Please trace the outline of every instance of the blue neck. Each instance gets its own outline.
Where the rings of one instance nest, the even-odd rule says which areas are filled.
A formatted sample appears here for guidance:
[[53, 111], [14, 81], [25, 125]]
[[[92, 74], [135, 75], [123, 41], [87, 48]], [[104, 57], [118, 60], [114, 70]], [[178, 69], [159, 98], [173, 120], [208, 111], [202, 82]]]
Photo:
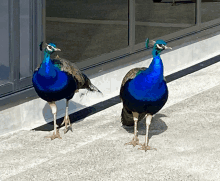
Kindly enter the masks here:
[[48, 52], [44, 51], [44, 59], [42, 63], [38, 73], [42, 76], [49, 78], [49, 77], [54, 78], [56, 77], [56, 72], [50, 58], [50, 54]]
[[157, 48], [153, 48], [152, 54], [153, 56], [153, 58], [157, 56], [160, 56], [160, 54], [162, 50], [158, 51], [158, 50], [155, 49]]
[[[162, 81], [163, 79], [163, 63], [161, 59], [159, 53], [157, 56], [153, 56], [153, 59], [148, 69], [146, 69], [143, 73], [147, 75], [152, 78], [152, 82], [153, 80]], [[152, 76], [149, 76], [150, 75]]]

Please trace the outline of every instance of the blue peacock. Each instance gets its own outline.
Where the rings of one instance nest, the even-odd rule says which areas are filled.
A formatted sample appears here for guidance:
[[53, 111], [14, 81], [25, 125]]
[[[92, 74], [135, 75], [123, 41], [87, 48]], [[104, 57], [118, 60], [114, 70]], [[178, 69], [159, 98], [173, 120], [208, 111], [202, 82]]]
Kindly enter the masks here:
[[54, 116], [54, 132], [52, 136], [47, 136], [52, 140], [56, 138], [61, 138], [59, 132], [57, 128], [56, 120], [57, 108], [55, 102], [62, 99], [66, 98], [66, 114], [62, 123], [62, 126], [65, 122], [65, 134], [68, 130], [72, 130], [72, 125], [71, 125], [68, 113], [68, 107], [69, 101], [79, 89], [86, 89], [89, 91], [95, 91], [101, 93], [91, 82], [89, 78], [79, 70], [75, 64], [68, 61], [57, 56], [53, 59], [51, 59], [51, 54], [58, 51], [62, 51], [54, 45], [56, 44], [51, 43], [47, 44], [42, 42], [40, 45], [40, 51], [44, 50], [44, 57], [43, 61], [39, 67], [34, 71], [32, 80], [34, 88], [37, 93], [39, 97], [48, 102], [51, 108], [52, 112]]
[[[148, 137], [149, 127], [151, 123], [152, 116], [160, 110], [165, 104], [168, 98], [168, 89], [163, 73], [163, 63], [160, 54], [163, 50], [168, 49], [173, 49], [167, 46], [166, 42], [162, 40], [157, 40], [156, 42], [152, 40], [153, 48], [152, 54], [153, 56], [153, 60], [148, 68], [144, 67], [131, 69], [125, 76], [122, 82], [120, 93], [120, 97], [123, 103], [123, 107], [121, 115], [121, 121], [123, 125], [130, 126], [134, 126], [134, 136], [131, 142], [125, 144], [130, 144], [134, 146], [141, 145], [140, 149], [145, 150], [156, 149], [152, 148], [148, 145], [149, 141]], [[137, 135], [137, 122], [143, 119], [146, 116], [146, 130], [145, 143], [140, 145]], [[146, 47], [148, 47], [149, 39], [146, 39]]]

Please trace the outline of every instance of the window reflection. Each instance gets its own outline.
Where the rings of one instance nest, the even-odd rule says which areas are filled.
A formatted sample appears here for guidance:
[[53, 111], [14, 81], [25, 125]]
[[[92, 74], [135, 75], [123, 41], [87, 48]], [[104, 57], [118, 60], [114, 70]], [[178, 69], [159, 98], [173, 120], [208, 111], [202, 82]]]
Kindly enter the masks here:
[[202, 0], [201, 7], [201, 20], [202, 22], [206, 22], [220, 18], [220, 0]]
[[5, 42], [0, 44], [1, 59], [0, 62], [0, 85], [7, 83], [9, 80], [9, 74], [10, 70], [9, 65], [9, 26], [8, 5], [8, 0], [1, 0], [0, 3], [0, 20], [1, 24], [0, 29], [0, 36], [1, 42]]
[[75, 62], [84, 60], [88, 58], [92, 58], [102, 54], [107, 53], [124, 48], [128, 46], [128, 0], [95, 0], [91, 1], [81, 0], [65, 0], [61, 1], [57, 0], [46, 0], [46, 38], [47, 42], [52, 42], [56, 43], [58, 47], [62, 50], [59, 54], [60, 56]]
[[173, 0], [163, 0], [160, 2], [153, 2], [153, 0], [136, 0], [135, 9], [136, 23], [135, 27], [136, 33], [136, 44], [139, 43], [144, 42], [147, 37], [151, 39], [155, 39], [155, 38], [170, 34], [191, 26], [195, 26], [195, 4], [191, 0], [177, 1], [175, 6], [172, 6]]

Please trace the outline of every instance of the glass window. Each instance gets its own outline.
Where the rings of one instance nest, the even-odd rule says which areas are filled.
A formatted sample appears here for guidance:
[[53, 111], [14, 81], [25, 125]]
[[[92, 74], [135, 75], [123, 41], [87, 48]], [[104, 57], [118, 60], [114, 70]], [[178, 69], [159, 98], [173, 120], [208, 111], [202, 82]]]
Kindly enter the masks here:
[[46, 41], [55, 43], [62, 51], [58, 53], [60, 56], [70, 60], [73, 62], [78, 62], [89, 58], [93, 58], [97, 56], [102, 54], [107, 53], [124, 48], [128, 46], [128, 0], [95, 0], [91, 1], [83, 0], [61, 0], [46, 0]]
[[0, 24], [1, 22], [0, 31], [0, 38], [2, 43], [0, 45], [1, 58], [0, 63], [0, 85], [7, 83], [9, 80], [9, 74], [10, 70], [9, 63], [9, 22], [9, 15], [8, 8], [9, 10], [8, 4], [8, 0], [1, 0], [0, 3]]
[[20, 0], [20, 78], [26, 77], [30, 76], [31, 72], [30, 71], [30, 55], [30, 46], [29, 41], [30, 43], [29, 24], [29, 0]]
[[220, 0], [202, 0], [201, 7], [201, 20], [203, 22], [201, 23], [206, 22], [216, 19], [220, 18]]
[[195, 25], [195, 4], [191, 1], [180, 0], [176, 1], [176, 5], [172, 6], [173, 0], [136, 0], [135, 9], [135, 15], [136, 21], [135, 28], [136, 44], [139, 43], [144, 42], [147, 37], [151, 39], [155, 39], [155, 38], [170, 34], [188, 27]]

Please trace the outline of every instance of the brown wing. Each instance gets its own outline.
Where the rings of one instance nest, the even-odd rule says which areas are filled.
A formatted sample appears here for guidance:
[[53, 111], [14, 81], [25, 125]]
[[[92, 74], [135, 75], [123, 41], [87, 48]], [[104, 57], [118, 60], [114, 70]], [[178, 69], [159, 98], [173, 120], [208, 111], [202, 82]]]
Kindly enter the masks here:
[[140, 68], [136, 68], [132, 69], [127, 73], [123, 79], [121, 86], [121, 87], [124, 86], [125, 83], [130, 79], [131, 79], [135, 78], [137, 73], [139, 72], [137, 71], [141, 71], [146, 70], [146, 67], [142, 67]]
[[136, 75], [139, 71], [143, 71], [147, 69], [146, 67], [143, 67], [139, 68], [135, 68], [130, 70], [125, 76], [122, 81], [121, 87], [120, 90], [120, 95], [123, 90], [123, 88], [125, 84], [128, 80], [133, 79], [137, 76]]
[[[67, 72], [68, 73], [72, 75], [75, 80], [76, 80], [78, 89], [86, 89], [89, 91], [95, 92], [94, 91], [98, 92], [102, 94], [102, 93], [97, 87], [93, 85], [88, 77], [80, 71], [80, 69], [73, 63], [69, 62], [69, 61], [59, 57], [60, 56], [56, 56], [55, 59], [52, 60], [57, 63], [54, 64], [60, 64], [61, 71]], [[59, 62], [56, 62], [57, 61]]]
[[61, 65], [60, 67], [62, 72], [63, 71], [66, 72], [72, 75], [75, 80], [76, 80], [78, 85], [76, 86], [79, 88], [81, 88], [85, 83], [85, 79], [82, 73], [77, 66], [73, 63], [69, 62], [69, 61], [59, 57], [58, 55], [56, 58], [51, 61], [58, 61], [61, 63], [57, 63]]

